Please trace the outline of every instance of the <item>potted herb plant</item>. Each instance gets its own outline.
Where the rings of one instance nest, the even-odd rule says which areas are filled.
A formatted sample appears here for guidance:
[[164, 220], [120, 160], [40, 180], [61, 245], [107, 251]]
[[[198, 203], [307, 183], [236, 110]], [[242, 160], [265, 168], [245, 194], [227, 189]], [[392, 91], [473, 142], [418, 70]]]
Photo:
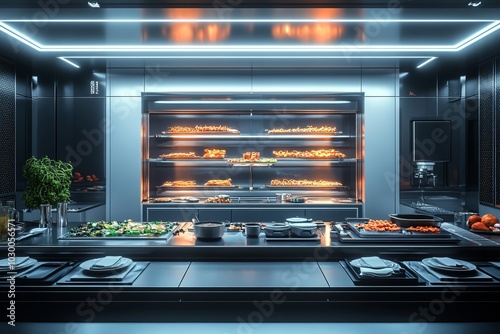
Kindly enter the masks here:
[[58, 203], [67, 203], [71, 200], [70, 188], [72, 177], [72, 172], [73, 168], [71, 163], [53, 160], [46, 156], [40, 159], [33, 157], [27, 159], [23, 171], [23, 175], [26, 179], [26, 188], [23, 194], [22, 198], [25, 205], [28, 209], [41, 209], [42, 219], [44, 211], [50, 214], [52, 206], [57, 206]]

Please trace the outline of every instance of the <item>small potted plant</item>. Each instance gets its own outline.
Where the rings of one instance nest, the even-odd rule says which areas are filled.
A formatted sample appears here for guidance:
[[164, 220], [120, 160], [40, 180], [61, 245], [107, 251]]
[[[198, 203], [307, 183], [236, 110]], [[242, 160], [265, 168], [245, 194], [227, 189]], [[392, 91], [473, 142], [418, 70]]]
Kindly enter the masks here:
[[67, 203], [71, 200], [70, 188], [72, 177], [72, 172], [73, 168], [71, 163], [53, 160], [46, 156], [40, 159], [32, 157], [27, 160], [23, 169], [23, 175], [26, 179], [26, 188], [23, 194], [22, 198], [25, 205], [28, 209], [41, 209], [41, 225], [44, 225], [42, 219], [52, 220], [47, 217], [42, 217], [48, 213], [50, 218], [51, 208], [59, 203]]

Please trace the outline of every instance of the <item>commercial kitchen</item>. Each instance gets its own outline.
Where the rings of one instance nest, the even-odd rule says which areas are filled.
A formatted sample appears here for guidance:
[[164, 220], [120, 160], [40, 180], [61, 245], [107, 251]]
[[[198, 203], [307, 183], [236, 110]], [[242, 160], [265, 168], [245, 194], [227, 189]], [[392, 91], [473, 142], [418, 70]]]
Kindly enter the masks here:
[[203, 333], [270, 333], [315, 331], [319, 333], [440, 333], [445, 331], [497, 333], [500, 302], [500, 83], [500, 4], [496, 1], [401, 0], [371, 1], [257, 1], [17, 0], [0, 4], [0, 162], [1, 238], [2, 333], [137, 331]]

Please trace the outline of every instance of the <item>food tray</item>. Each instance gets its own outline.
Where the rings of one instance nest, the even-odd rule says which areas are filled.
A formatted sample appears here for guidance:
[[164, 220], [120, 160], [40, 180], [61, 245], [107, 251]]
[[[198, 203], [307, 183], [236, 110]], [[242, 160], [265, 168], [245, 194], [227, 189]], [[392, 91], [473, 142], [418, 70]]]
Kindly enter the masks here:
[[175, 224], [172, 230], [162, 235], [155, 236], [153, 235], [133, 235], [111, 236], [103, 236], [81, 237], [71, 236], [69, 231], [58, 237], [58, 240], [166, 240], [172, 237], [179, 227], [179, 223], [172, 223]]
[[315, 189], [328, 190], [341, 191], [345, 191], [349, 190], [349, 186], [278, 186], [266, 185], [262, 187], [265, 189], [286, 190], [300, 190]]
[[231, 166], [240, 167], [270, 167], [275, 165], [276, 163], [277, 162], [272, 163], [258, 162], [233, 162], [229, 162], [227, 163]]
[[[389, 231], [380, 232], [376, 231], [367, 231], [363, 229], [357, 227], [354, 225], [360, 224], [362, 225], [367, 223], [367, 221], [354, 221], [350, 220], [346, 223], [352, 231], [356, 234], [362, 238], [377, 238], [381, 237], [388, 238], [403, 238], [407, 239], [409, 238], [416, 239], [425, 238], [423, 239], [438, 238], [451, 238], [451, 234], [448, 230], [440, 229], [440, 233], [430, 233], [412, 232], [406, 231], [406, 227], [401, 227], [401, 231], [397, 231], [393, 232]], [[416, 226], [415, 224], [411, 226]]]
[[397, 224], [402, 227], [417, 226], [434, 226], [439, 227], [443, 221], [441, 218], [430, 215], [414, 214], [392, 214], [389, 215], [391, 222]]
[[185, 136], [188, 135], [190, 136], [195, 135], [239, 135], [240, 131], [229, 132], [227, 131], [198, 131], [194, 132], [167, 132], [163, 134], [158, 134], [154, 136], [160, 138], [171, 137], [177, 135]]
[[321, 136], [328, 135], [339, 135], [343, 133], [342, 131], [326, 132], [327, 131], [321, 132], [309, 132], [305, 131], [287, 132], [271, 132], [270, 134], [269, 130], [266, 130], [266, 133], [271, 136], [275, 136], [294, 135], [308, 135], [312, 136], [317, 135], [323, 135]]
[[196, 186], [157, 186], [158, 190], [163, 189], [170, 189], [191, 190], [206, 190], [210, 189], [215, 190], [229, 190], [236, 189], [240, 186], [236, 185], [228, 186], [212, 186], [198, 185]]

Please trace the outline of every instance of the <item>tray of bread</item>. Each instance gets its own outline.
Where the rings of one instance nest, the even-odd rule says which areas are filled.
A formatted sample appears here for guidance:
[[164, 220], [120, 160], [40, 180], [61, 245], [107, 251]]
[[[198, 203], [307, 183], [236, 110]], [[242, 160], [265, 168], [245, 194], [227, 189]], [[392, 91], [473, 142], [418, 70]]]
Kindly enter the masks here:
[[342, 185], [342, 183], [336, 181], [320, 180], [296, 179], [272, 179], [269, 185], [265, 185], [264, 188], [275, 189], [286, 189], [291, 190], [296, 189], [315, 188], [344, 191], [349, 189], [349, 187]]
[[169, 127], [167, 131], [162, 131], [161, 133], [162, 135], [173, 134], [185, 135], [202, 134], [224, 134], [233, 135], [241, 133], [239, 130], [223, 125], [195, 125], [194, 127], [188, 126], [175, 126]]
[[307, 159], [342, 159], [346, 158], [346, 155], [334, 149], [319, 149], [315, 150], [307, 150], [303, 151], [297, 150], [276, 150], [272, 152], [275, 157], [280, 158], [284, 158]]
[[320, 127], [314, 126], [309, 125], [305, 127], [287, 128], [282, 128], [266, 129], [266, 132], [270, 135], [279, 135], [302, 134], [309, 134], [313, 135], [318, 134], [341, 134], [341, 131], [337, 131], [336, 127], [330, 126], [318, 126]]

